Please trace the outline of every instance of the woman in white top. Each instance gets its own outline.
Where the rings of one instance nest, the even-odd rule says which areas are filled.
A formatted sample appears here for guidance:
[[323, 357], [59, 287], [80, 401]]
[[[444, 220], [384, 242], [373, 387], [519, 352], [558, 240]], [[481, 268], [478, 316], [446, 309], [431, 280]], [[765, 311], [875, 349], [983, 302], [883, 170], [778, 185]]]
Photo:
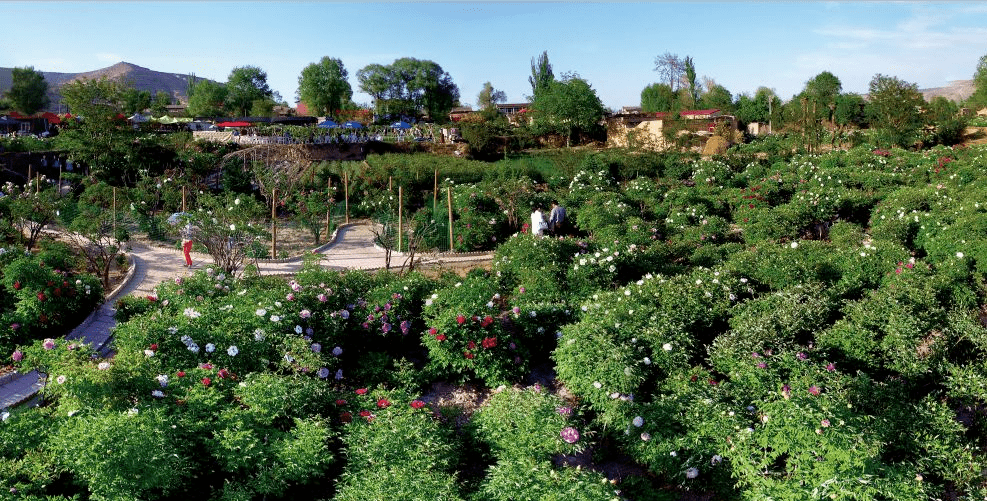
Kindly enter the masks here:
[[538, 236], [542, 236], [544, 231], [547, 227], [543, 212], [542, 213], [541, 208], [536, 206], [534, 211], [531, 215], [531, 228], [532, 234]]

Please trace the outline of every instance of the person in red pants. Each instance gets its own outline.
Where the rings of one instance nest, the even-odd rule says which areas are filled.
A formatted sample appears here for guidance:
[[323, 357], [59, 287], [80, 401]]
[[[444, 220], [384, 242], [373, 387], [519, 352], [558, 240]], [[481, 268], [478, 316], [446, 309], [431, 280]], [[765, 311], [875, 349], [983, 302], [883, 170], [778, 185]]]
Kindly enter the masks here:
[[185, 227], [182, 236], [183, 237], [182, 244], [182, 248], [186, 262], [185, 267], [192, 267], [192, 262], [190, 254], [193, 245], [192, 236], [192, 229], [190, 224]]

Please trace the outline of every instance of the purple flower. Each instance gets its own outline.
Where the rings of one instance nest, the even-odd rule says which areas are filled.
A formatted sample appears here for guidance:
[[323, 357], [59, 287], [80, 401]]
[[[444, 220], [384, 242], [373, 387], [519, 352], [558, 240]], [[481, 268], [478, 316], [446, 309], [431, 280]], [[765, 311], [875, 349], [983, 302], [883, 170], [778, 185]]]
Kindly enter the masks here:
[[401, 322], [400, 327], [402, 334], [407, 335], [410, 329], [410, 322], [406, 320], [405, 320]]
[[580, 437], [580, 433], [575, 428], [571, 427], [565, 427], [560, 432], [560, 437], [566, 442], [572, 444], [578, 441]]
[[800, 360], [805, 360], [807, 359], [807, 355], [806, 354], [802, 352], [798, 352], [797, 354], [797, 358]]
[[325, 367], [322, 367], [318, 372], [318, 376], [323, 379], [327, 378], [329, 374], [329, 369]]
[[318, 343], [313, 343], [311, 346], [311, 351], [317, 353], [321, 352], [321, 345]]
[[831, 372], [834, 371], [835, 371], [835, 365], [834, 363], [830, 363], [826, 365], [826, 370]]
[[20, 361], [23, 359], [24, 355], [20, 350], [15, 350], [13, 353], [11, 358], [15, 361]]
[[337, 346], [332, 350], [332, 354], [337, 357], [341, 355], [343, 351], [341, 347]]
[[562, 416], [567, 416], [571, 415], [572, 411], [571, 407], [563, 406], [559, 407], [555, 410]]
[[55, 342], [53, 339], [49, 338], [44, 340], [43, 345], [44, 349], [47, 350], [51, 350], [55, 348]]
[[349, 318], [350, 316], [350, 314], [348, 310], [342, 309], [344, 310], [340, 310], [339, 314], [341, 318], [345, 319], [344, 320]]
[[384, 323], [381, 328], [381, 331], [385, 333], [386, 333], [390, 332], [391, 328], [391, 324], [387, 323]]
[[758, 368], [762, 369], [766, 368], [766, 363], [762, 362], [760, 363], [758, 363], [757, 366]]
[[326, 302], [327, 300], [327, 296], [324, 294], [319, 294], [317, 297], [317, 299], [321, 302]]

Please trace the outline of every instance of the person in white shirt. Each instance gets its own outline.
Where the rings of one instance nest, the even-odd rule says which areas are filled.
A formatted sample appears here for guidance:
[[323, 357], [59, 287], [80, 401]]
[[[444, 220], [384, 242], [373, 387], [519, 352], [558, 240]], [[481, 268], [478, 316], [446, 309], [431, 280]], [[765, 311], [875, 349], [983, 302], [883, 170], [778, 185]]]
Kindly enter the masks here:
[[536, 206], [533, 213], [531, 215], [531, 230], [533, 235], [537, 236], [541, 236], [544, 234], [544, 230], [547, 229], [547, 224], [545, 220], [544, 215], [540, 207]]

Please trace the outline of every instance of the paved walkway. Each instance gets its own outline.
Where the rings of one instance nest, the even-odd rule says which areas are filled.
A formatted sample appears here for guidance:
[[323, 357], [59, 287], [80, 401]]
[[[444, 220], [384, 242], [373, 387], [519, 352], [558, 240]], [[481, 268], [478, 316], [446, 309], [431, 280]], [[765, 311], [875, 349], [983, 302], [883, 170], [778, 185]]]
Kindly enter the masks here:
[[[104, 304], [68, 335], [65, 339], [80, 340], [92, 345], [104, 357], [112, 354], [111, 342], [112, 330], [116, 325], [114, 304], [117, 298], [129, 295], [145, 296], [154, 292], [155, 286], [179, 276], [187, 276], [212, 264], [211, 256], [192, 252], [193, 266], [191, 270], [184, 266], [184, 259], [181, 250], [134, 242], [128, 255], [132, 263], [131, 270], [123, 284], [109, 294]], [[321, 257], [321, 266], [333, 270], [376, 270], [386, 268], [386, 251], [374, 245], [374, 235], [369, 223], [356, 223], [342, 226], [327, 244], [315, 250]], [[14, 373], [0, 378], [0, 409], [12, 407], [33, 399], [45, 382], [36, 371], [26, 374]], [[490, 261], [492, 253], [474, 254], [426, 254], [414, 257], [417, 264], [434, 265]], [[298, 271], [303, 261], [302, 256], [285, 260], [260, 260], [255, 263], [261, 275], [289, 275]], [[399, 268], [407, 259], [407, 254], [391, 253], [391, 269]]]

